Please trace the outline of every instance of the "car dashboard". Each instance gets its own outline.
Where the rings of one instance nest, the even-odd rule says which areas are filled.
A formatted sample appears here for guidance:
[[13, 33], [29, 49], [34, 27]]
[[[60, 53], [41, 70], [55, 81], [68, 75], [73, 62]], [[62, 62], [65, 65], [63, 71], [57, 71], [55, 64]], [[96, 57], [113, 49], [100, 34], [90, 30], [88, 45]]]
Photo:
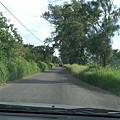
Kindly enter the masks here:
[[97, 116], [91, 116], [87, 115], [89, 116], [81, 115], [68, 115], [52, 114], [34, 114], [24, 113], [20, 113], [14, 112], [16, 113], [8, 112], [0, 112], [0, 120], [119, 120], [120, 118], [118, 117], [119, 118], [115, 117], [109, 117], [105, 116], [107, 117], [103, 116], [105, 117]]

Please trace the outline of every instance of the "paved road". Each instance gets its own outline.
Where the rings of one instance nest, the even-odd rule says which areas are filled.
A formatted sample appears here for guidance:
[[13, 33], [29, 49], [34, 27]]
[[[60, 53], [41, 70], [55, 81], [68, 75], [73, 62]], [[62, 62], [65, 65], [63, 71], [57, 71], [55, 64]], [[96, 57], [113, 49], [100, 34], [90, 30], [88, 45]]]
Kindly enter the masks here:
[[45, 103], [54, 104], [71, 105], [87, 107], [103, 108], [112, 109], [116, 109], [120, 110], [120, 98], [106, 91], [90, 85], [83, 82], [75, 78], [71, 75], [68, 72], [65, 68], [61, 68], [57, 67], [55, 69], [41, 73], [35, 75], [21, 80], [18, 80], [12, 83], [10, 83], [4, 86], [0, 86], [0, 102], [20, 102]]

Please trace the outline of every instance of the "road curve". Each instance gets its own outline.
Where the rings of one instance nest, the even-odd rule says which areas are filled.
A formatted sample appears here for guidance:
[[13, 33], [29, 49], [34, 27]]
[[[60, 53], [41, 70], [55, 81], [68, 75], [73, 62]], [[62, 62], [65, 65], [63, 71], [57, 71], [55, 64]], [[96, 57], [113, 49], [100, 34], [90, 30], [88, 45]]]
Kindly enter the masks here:
[[66, 69], [61, 67], [57, 67], [49, 71], [45, 71], [45, 72], [34, 75], [21, 80], [18, 80], [0, 87], [0, 102], [19, 102], [36, 103], [55, 104], [70, 105], [86, 107], [102, 108], [111, 109], [115, 109], [120, 110], [120, 97], [118, 97], [114, 95], [109, 92], [93, 86], [83, 82], [73, 77]]

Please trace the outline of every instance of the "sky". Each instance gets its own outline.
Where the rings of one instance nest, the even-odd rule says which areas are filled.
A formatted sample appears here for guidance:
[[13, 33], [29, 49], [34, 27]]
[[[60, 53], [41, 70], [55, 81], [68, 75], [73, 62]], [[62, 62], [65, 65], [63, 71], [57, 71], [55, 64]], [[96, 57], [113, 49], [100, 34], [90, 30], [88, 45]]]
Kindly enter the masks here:
[[[43, 45], [43, 42], [40, 41], [44, 41], [46, 38], [51, 36], [51, 32], [53, 28], [51, 26], [46, 20], [41, 17], [42, 13], [45, 13], [43, 12], [48, 11], [48, 4], [57, 4], [59, 5], [66, 1], [68, 2], [70, 0], [0, 0], [15, 16], [28, 28], [39, 40], [37, 39], [28, 32], [13, 16], [0, 4], [0, 12], [2, 12], [4, 16], [11, 20], [10, 21], [11, 24], [14, 24], [15, 29], [16, 28], [18, 28], [18, 33], [22, 36], [24, 45], [25, 44], [31, 44], [36, 46]], [[113, 39], [113, 49], [120, 49], [120, 36], [118, 36], [116, 35]], [[114, 0], [114, 4], [120, 6], [120, 0]]]

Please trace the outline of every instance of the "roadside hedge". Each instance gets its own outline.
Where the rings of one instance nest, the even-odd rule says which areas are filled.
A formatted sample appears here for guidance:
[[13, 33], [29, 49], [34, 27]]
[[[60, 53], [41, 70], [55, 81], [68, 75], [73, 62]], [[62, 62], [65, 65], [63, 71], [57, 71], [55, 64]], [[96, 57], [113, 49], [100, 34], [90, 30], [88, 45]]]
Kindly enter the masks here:
[[38, 67], [42, 70], [40, 71], [44, 71], [47, 70], [47, 64], [44, 62], [40, 61], [38, 62], [37, 63]]
[[20, 79], [26, 76], [27, 76], [43, 71], [50, 69], [51, 69], [56, 66], [52, 63], [47, 63], [40, 61], [37, 63], [36, 62], [32, 60], [33, 61], [27, 61], [27, 60], [23, 58], [20, 58], [15, 60], [5, 62], [1, 61], [0, 62], [0, 85], [6, 83], [8, 81], [12, 81], [18, 79]]
[[2, 84], [6, 82], [9, 78], [9, 72], [5, 62], [0, 62], [0, 84]]

